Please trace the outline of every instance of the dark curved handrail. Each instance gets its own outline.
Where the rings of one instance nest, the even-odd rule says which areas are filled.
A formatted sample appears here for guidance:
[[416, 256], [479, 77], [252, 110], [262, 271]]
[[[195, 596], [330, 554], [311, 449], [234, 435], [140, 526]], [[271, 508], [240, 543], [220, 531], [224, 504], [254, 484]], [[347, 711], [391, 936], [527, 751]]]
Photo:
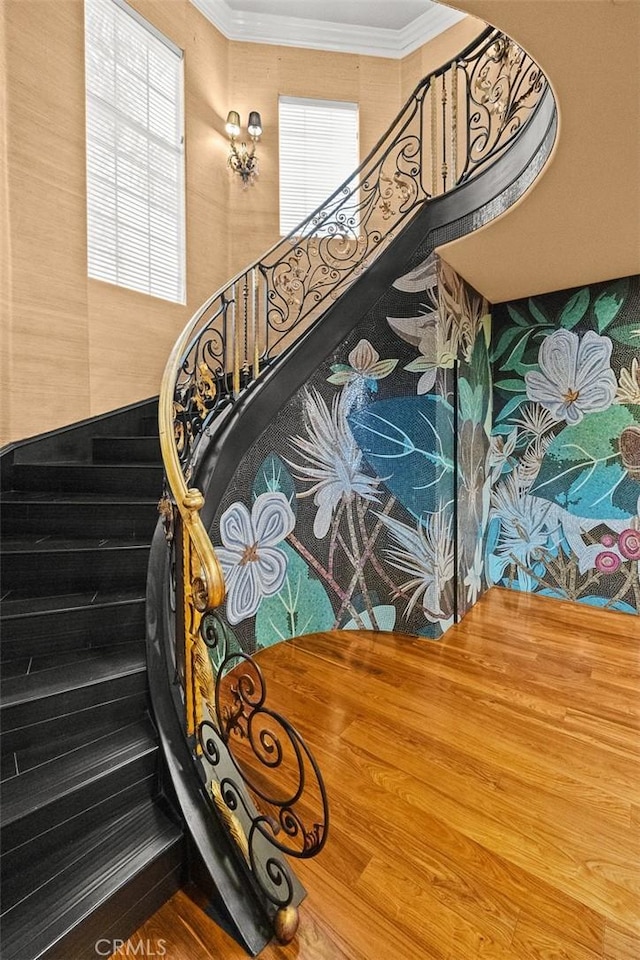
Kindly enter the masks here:
[[[204, 856], [219, 888], [225, 874], [200, 815], [203, 798], [218, 815], [219, 826], [235, 846], [234, 883], [226, 884], [230, 911], [240, 926], [243, 908], [236, 878], [242, 874], [286, 940], [295, 928], [295, 906], [302, 892], [279, 855], [312, 856], [325, 842], [328, 823], [327, 796], [317, 764], [292, 726], [265, 708], [261, 675], [249, 657], [227, 648], [223, 622], [215, 612], [224, 597], [223, 576], [202, 519], [211, 517], [216, 498], [201, 495], [229, 477], [230, 465], [248, 448], [260, 425], [307, 374], [317, 357], [308, 347], [320, 343], [325, 351], [349, 330], [348, 308], [357, 292], [360, 316], [392, 277], [398, 263], [414, 257], [427, 236], [432, 245], [464, 234], [502, 212], [522, 194], [548, 156], [554, 133], [555, 107], [550, 89], [538, 66], [513, 42], [489, 27], [474, 43], [419, 84], [394, 123], [353, 176], [289, 236], [210, 298], [183, 331], [167, 364], [160, 397], [160, 435], [168, 486], [160, 506], [172, 551], [176, 619], [174, 632], [165, 606], [162, 623], [150, 615], [151, 694], [162, 698], [160, 734], [175, 744], [177, 717], [184, 715], [187, 749], [199, 773], [194, 785], [184, 767], [174, 768], [181, 805], [196, 819]], [[268, 769], [278, 769], [287, 746], [301, 779], [283, 799], [261, 788], [251, 769], [235, 758], [233, 736], [241, 738], [254, 760]], [[232, 457], [220, 458], [221, 443], [236, 435], [239, 422], [249, 423]], [[305, 822], [300, 804], [307, 782], [313, 783], [311, 821]], [[167, 587], [172, 565], [166, 559], [155, 598]], [[261, 939], [261, 922], [251, 913], [252, 937]], [[280, 732], [268, 727], [256, 736], [254, 726], [268, 719]], [[281, 387], [283, 364], [296, 373]], [[230, 682], [228, 701], [220, 699], [221, 684]], [[244, 417], [250, 406], [262, 411], [258, 417]], [[202, 443], [216, 431], [216, 444]], [[167, 710], [167, 689], [170, 693], [172, 716]]]
[[179, 339], [167, 365], [161, 398], [160, 423], [164, 460], [170, 475], [178, 465], [188, 483], [192, 458], [203, 430], [224, 404], [233, 403], [243, 389], [312, 322], [371, 264], [404, 224], [430, 199], [458, 188], [500, 158], [532, 116], [548, 83], [538, 66], [519, 46], [492, 28], [487, 28], [471, 45], [419, 83], [392, 125], [349, 179], [290, 234], [219, 290], [198, 310]]
[[541, 171], [554, 145], [557, 129], [555, 102], [548, 87], [536, 115], [518, 140], [499, 163], [482, 171], [450, 193], [436, 198], [424, 207], [363, 276], [356, 281], [323, 315], [322, 322], [311, 327], [283, 354], [276, 358], [257, 383], [242, 392], [237, 401], [223, 410], [210, 427], [194, 459], [194, 478], [206, 496], [201, 515], [204, 526], [208, 529], [243, 456], [273, 420], [275, 414], [300, 387], [310, 379], [322, 360], [333, 353], [381, 297], [387, 293], [399, 274], [408, 272], [423, 262], [436, 247], [473, 232], [503, 213], [523, 195]]

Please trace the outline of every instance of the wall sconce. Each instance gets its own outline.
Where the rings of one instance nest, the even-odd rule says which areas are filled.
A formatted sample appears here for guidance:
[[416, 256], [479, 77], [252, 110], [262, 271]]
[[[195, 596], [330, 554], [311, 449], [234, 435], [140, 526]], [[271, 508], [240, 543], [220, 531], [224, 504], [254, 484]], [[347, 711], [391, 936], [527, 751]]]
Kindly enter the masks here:
[[243, 188], [253, 184], [259, 172], [256, 154], [256, 144], [262, 134], [262, 128], [260, 114], [255, 111], [250, 111], [247, 127], [247, 131], [253, 143], [250, 150], [244, 141], [237, 147], [236, 140], [241, 130], [239, 113], [235, 111], [229, 111], [225, 128], [230, 140], [230, 151], [228, 159], [228, 164], [232, 171], [238, 173], [243, 182]]

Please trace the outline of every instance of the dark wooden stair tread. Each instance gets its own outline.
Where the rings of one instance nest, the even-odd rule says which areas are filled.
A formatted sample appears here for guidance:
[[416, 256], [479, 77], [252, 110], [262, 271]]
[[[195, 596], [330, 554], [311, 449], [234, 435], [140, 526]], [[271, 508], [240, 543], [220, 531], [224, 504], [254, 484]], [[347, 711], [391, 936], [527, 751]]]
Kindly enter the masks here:
[[91, 469], [106, 469], [115, 467], [120, 468], [123, 466], [134, 468], [142, 468], [150, 470], [156, 470], [161, 466], [160, 462], [156, 463], [151, 463], [147, 461], [137, 461], [129, 460], [124, 464], [118, 462], [100, 461], [100, 462], [81, 460], [47, 460], [46, 462], [30, 463], [17, 462], [15, 466], [28, 469], [38, 467], [54, 470], [61, 467], [65, 468], [70, 467], [76, 469], [90, 468]]
[[145, 642], [142, 636], [135, 640], [126, 640], [122, 643], [114, 643], [104, 646], [89, 647], [79, 650], [71, 650], [33, 656], [30, 660], [29, 674], [34, 677], [41, 673], [45, 673], [52, 669], [89, 660], [94, 664], [98, 659], [103, 660], [107, 657], [126, 650], [137, 650], [142, 653], [145, 649]]
[[105, 538], [68, 539], [44, 535], [35, 535], [29, 538], [3, 538], [3, 553], [8, 555], [27, 552], [44, 553], [76, 552], [102, 550], [128, 550], [144, 548], [150, 548], [150, 538]]
[[134, 490], [125, 495], [111, 495], [101, 492], [81, 492], [46, 490], [10, 490], [2, 493], [2, 500], [4, 504], [25, 503], [32, 503], [39, 504], [45, 502], [61, 504], [104, 504], [121, 506], [128, 504], [147, 504], [155, 509], [158, 500], [143, 494], [137, 496]]
[[[96, 662], [112, 655], [129, 649], [143, 651], [145, 647], [145, 639], [141, 636], [136, 639], [126, 639], [120, 643], [118, 637], [114, 637], [111, 643], [98, 643], [87, 647], [59, 651], [55, 649], [48, 653], [43, 652], [33, 655], [27, 659], [25, 657], [9, 660], [3, 665], [3, 679], [15, 678], [24, 674], [35, 678], [38, 674], [45, 673], [52, 669], [86, 661]], [[19, 665], [26, 663], [25, 669], [21, 671]]]
[[125, 604], [139, 601], [145, 597], [145, 590], [144, 585], [140, 588], [123, 589], [112, 591], [86, 591], [68, 594], [59, 594], [16, 599], [9, 598], [3, 601], [0, 618], [4, 632], [7, 623], [14, 619], [26, 617], [37, 617], [49, 613], [59, 613], [87, 608], [110, 607], [116, 604]]
[[[148, 801], [106, 823], [35, 864], [26, 864], [24, 870], [5, 882], [4, 911], [2, 916], [4, 960], [22, 960], [43, 956], [82, 922], [135, 879], [144, 869], [182, 843], [182, 829], [171, 821], [153, 801]], [[62, 947], [59, 956], [71, 956]]]
[[85, 651], [132, 641], [136, 642], [145, 634], [145, 585], [143, 581], [137, 586], [121, 588], [106, 585], [90, 591], [59, 595], [47, 595], [35, 597], [18, 597], [12, 591], [0, 606], [0, 629], [2, 637], [0, 652], [5, 676], [17, 674], [15, 660], [33, 660], [29, 670], [46, 658], [57, 655], [66, 657], [76, 651], [82, 656]]
[[99, 741], [103, 737], [135, 722], [146, 722], [142, 716], [133, 721], [124, 718], [119, 726], [112, 721], [106, 719], [93, 725], [87, 725], [79, 724], [63, 737], [37, 743], [14, 754], [14, 769], [9, 774], [8, 779], [12, 779], [16, 776], [21, 776], [37, 767], [64, 756], [90, 743]]
[[0, 816], [0, 823], [3, 829], [17, 820], [61, 799], [92, 781], [110, 775], [119, 767], [144, 753], [154, 752], [158, 749], [154, 731], [148, 719], [141, 719], [71, 750], [67, 754], [53, 758], [5, 782], [3, 789], [3, 801]]
[[6, 598], [17, 599], [32, 596], [49, 596], [66, 591], [72, 583], [77, 590], [97, 589], [101, 584], [104, 589], [126, 588], [133, 583], [145, 583], [150, 546], [150, 532], [143, 538], [126, 537], [62, 538], [53, 535], [43, 536], [35, 533], [28, 537], [6, 538], [1, 558], [2, 580]]
[[100, 649], [73, 664], [66, 664], [24, 676], [10, 677], [1, 683], [2, 703], [4, 709], [20, 704], [27, 703], [69, 692], [82, 687], [92, 686], [115, 678], [146, 671], [146, 663], [144, 642], [120, 644], [113, 648]]
[[129, 537], [151, 537], [158, 518], [157, 508], [160, 486], [154, 485], [153, 496], [149, 491], [138, 494], [134, 484], [129, 484], [126, 490], [121, 490], [119, 495], [110, 492], [78, 491], [70, 483], [67, 491], [15, 490], [3, 496], [0, 508], [4, 536], [17, 538], [26, 537], [36, 534], [48, 533], [58, 538]]

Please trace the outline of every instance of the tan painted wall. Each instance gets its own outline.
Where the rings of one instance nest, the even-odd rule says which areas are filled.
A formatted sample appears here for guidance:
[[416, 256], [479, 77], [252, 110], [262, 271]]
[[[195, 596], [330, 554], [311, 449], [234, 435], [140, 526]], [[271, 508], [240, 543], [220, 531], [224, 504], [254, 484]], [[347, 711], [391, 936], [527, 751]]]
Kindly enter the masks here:
[[[403, 61], [227, 41], [187, 0], [130, 0], [130, 4], [185, 51], [187, 222], [187, 306], [182, 306], [86, 278], [84, 49], [83, 0], [4, 0], [0, 5], [2, 96], [6, 98], [0, 148], [3, 240], [2, 273], [2, 441], [33, 435], [157, 393], [166, 358], [177, 335], [199, 304], [227, 279], [254, 260], [278, 239], [278, 98], [279, 94], [353, 100], [360, 104], [361, 156], [365, 155], [383, 133], [418, 80], [475, 36], [480, 26], [473, 21], [457, 25]], [[259, 147], [261, 173], [256, 187], [245, 190], [226, 168], [227, 143], [223, 124], [230, 108], [239, 110], [244, 123], [250, 108], [262, 112], [264, 134]]]
[[493, 303], [640, 273], [640, 99], [638, 81], [640, 74], [640, 1], [632, 0], [453, 0], [452, 5], [494, 24], [520, 43], [540, 64], [550, 80], [557, 99], [560, 123], [555, 152], [530, 190], [506, 214], [481, 229], [439, 249], [439, 254], [460, 274]]
[[195, 308], [229, 275], [227, 216], [229, 182], [224, 164], [226, 151], [219, 118], [227, 108], [227, 43], [187, 0], [131, 0], [133, 5], [185, 51], [187, 181], [188, 305], [181, 306], [86, 278], [84, 50], [83, 3], [79, 0], [5, 0], [2, 8], [5, 22], [8, 178], [5, 190], [10, 222], [11, 249], [6, 258], [13, 283], [2, 324], [7, 347], [8, 385], [3, 376], [4, 440], [38, 433], [157, 393], [164, 364], [175, 337]]
[[254, 188], [243, 191], [239, 180], [232, 184], [230, 217], [232, 221], [230, 236], [230, 255], [235, 269], [240, 269], [271, 246], [279, 238], [278, 181], [278, 96], [282, 95], [343, 100], [359, 103], [360, 138], [361, 158], [365, 156], [396, 115], [401, 105], [400, 79], [401, 61], [312, 50], [234, 42], [230, 46], [230, 88], [233, 92], [234, 104], [244, 122], [250, 109], [260, 109], [265, 132], [259, 147], [260, 181]]
[[21, 436], [71, 420], [74, 408], [84, 417], [90, 412], [88, 294], [83, 265], [85, 260], [84, 175], [81, 127], [84, 115], [77, 101], [83, 84], [82, 47], [82, 9], [77, 3], [63, 0], [55, 4], [37, 2], [5, 3], [6, 104], [8, 177], [6, 202], [9, 215], [11, 288], [8, 320], [3, 320], [8, 342], [9, 390], [3, 385], [3, 404], [7, 404], [11, 436]]
[[441, 34], [406, 57], [401, 62], [401, 94], [403, 102], [409, 97], [419, 81], [455, 56], [477, 37], [486, 27], [485, 22], [468, 15], [464, 20], [460, 21]]
[[0, 316], [3, 320], [0, 324], [0, 390], [7, 393], [7, 402], [0, 401], [0, 437], [9, 435], [10, 424], [9, 419], [8, 387], [9, 379], [11, 333], [10, 316], [11, 292], [10, 235], [9, 227], [7, 139], [7, 83], [5, 29], [5, 8], [0, 4]]

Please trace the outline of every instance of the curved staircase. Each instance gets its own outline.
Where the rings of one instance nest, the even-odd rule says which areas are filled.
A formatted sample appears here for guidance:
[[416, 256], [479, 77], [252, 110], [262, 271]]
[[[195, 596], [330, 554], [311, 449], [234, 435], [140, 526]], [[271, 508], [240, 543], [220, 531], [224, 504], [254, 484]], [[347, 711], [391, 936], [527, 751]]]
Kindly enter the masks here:
[[[160, 505], [164, 526], [155, 523], [162, 477], [150, 403], [11, 449], [5, 453], [3, 647], [4, 905], [2, 954], [10, 960], [93, 958], [97, 943], [125, 937], [180, 883], [186, 843], [193, 852], [189, 865], [216, 904], [218, 915], [250, 953], [257, 953], [274, 933], [285, 943], [294, 937], [302, 891], [283, 854], [302, 859], [321, 851], [328, 833], [328, 805], [319, 768], [296, 730], [269, 707], [262, 675], [221, 614], [226, 582], [209, 534], [218, 508], [238, 466], [269, 423], [277, 422], [286, 402], [377, 309], [398, 277], [419, 268], [437, 245], [476, 229], [502, 213], [528, 189], [550, 155], [556, 132], [555, 101], [540, 69], [518, 46], [489, 27], [476, 41], [419, 85], [396, 120], [355, 174], [296, 231], [210, 298], [178, 339], [163, 379], [159, 410], [160, 435], [166, 480]], [[290, 511], [281, 492], [268, 488], [278, 502], [272, 519], [290, 532]], [[260, 537], [246, 545], [239, 567], [256, 560]], [[147, 658], [143, 651], [146, 565]], [[147, 678], [154, 707], [149, 714]]]
[[[269, 614], [272, 641], [345, 624], [344, 610], [365, 628], [398, 597], [397, 585], [387, 579], [372, 601], [355, 551], [359, 535], [365, 557], [397, 498], [365, 495], [391, 477], [390, 460], [416, 452], [443, 465], [442, 498], [456, 504], [459, 482], [457, 416], [481, 384], [474, 384], [460, 401], [457, 390], [463, 369], [472, 380], [487, 368], [487, 350], [473, 347], [484, 335], [478, 311], [464, 356], [462, 333], [446, 362], [438, 363], [422, 329], [411, 330], [406, 341], [421, 347], [418, 363], [392, 353], [379, 354], [367, 337], [399, 315], [389, 311], [398, 284], [412, 287], [425, 330], [429, 324], [419, 300], [433, 296], [431, 256], [437, 246], [476, 229], [503, 213], [523, 195], [546, 163], [556, 138], [556, 113], [553, 95], [539, 67], [514, 43], [489, 27], [470, 47], [422, 81], [362, 166], [296, 230], [208, 299], [179, 337], [167, 363], [159, 401], [160, 440], [168, 485], [161, 503], [166, 538], [157, 531], [150, 563], [148, 653], [151, 694], [177, 797], [193, 841], [223, 899], [236, 938], [256, 954], [273, 934], [286, 943], [294, 936], [301, 891], [282, 853], [301, 858], [320, 852], [327, 836], [329, 812], [320, 772], [296, 732], [270, 708], [264, 680], [250, 654], [256, 647], [259, 611], [281, 590]], [[381, 465], [374, 478], [362, 464], [372, 447], [360, 442], [360, 453], [351, 454], [357, 427], [368, 437], [381, 435], [382, 414], [348, 426], [350, 411], [372, 409], [381, 359], [387, 370], [422, 371], [440, 366], [427, 397], [408, 382], [416, 431], [398, 419], [378, 450]], [[407, 544], [421, 550], [426, 540], [421, 506], [411, 524], [395, 524], [402, 534], [399, 569], [407, 571]], [[310, 539], [304, 544], [294, 532], [296, 500], [312, 496], [323, 522], [302, 521]], [[331, 613], [327, 626], [310, 628], [320, 580], [332, 587], [335, 608], [325, 591], [320, 600]], [[337, 550], [324, 557], [320, 541], [344, 514], [350, 523]], [[347, 595], [333, 579], [335, 553], [345, 555], [351, 586]], [[465, 519], [455, 514], [433, 537], [434, 551]], [[460, 574], [453, 571], [449, 618], [457, 617]], [[347, 411], [334, 388], [356, 380]], [[297, 599], [306, 590], [313, 597], [303, 618], [298, 616]], [[353, 506], [358, 490], [379, 512], [366, 516], [367, 505]], [[416, 310], [388, 323], [405, 330]], [[351, 602], [358, 579], [362, 585], [360, 610]], [[292, 439], [292, 446], [273, 445], [272, 433]], [[288, 468], [308, 484], [297, 489]], [[446, 562], [457, 567], [454, 545]], [[293, 772], [284, 764], [287, 753], [294, 758]], [[419, 489], [439, 483], [432, 476]]]

